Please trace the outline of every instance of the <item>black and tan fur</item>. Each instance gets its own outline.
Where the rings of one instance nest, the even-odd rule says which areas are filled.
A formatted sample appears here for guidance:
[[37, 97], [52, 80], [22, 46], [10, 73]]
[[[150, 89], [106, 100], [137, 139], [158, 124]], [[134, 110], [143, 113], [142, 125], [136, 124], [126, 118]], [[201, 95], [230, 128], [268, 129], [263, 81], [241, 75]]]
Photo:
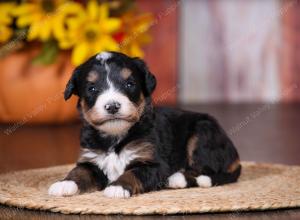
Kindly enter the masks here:
[[[79, 97], [78, 107], [83, 123], [81, 134], [81, 141], [82, 153], [75, 168], [68, 174], [64, 181], [74, 181], [79, 189], [72, 193], [55, 193], [55, 186], [49, 193], [55, 195], [69, 195], [91, 191], [107, 189], [111, 186], [118, 186], [122, 188], [110, 188], [106, 194], [111, 197], [129, 197], [120, 195], [119, 191], [112, 191], [123, 189], [126, 195], [133, 195], [169, 187], [176, 188], [202, 186], [201, 182], [204, 176], [205, 183], [203, 187], [213, 185], [220, 185], [237, 181], [241, 171], [241, 167], [238, 154], [232, 142], [214, 118], [207, 114], [185, 111], [164, 107], [153, 107], [151, 97], [156, 85], [156, 80], [154, 76], [148, 69], [143, 61], [137, 58], [131, 58], [121, 53], [107, 52], [90, 58], [88, 61], [76, 68], [65, 90], [65, 99], [69, 99], [73, 93]], [[112, 95], [115, 90], [123, 96], [108, 97], [104, 95], [113, 84]], [[121, 113], [123, 106], [120, 107], [118, 97], [126, 103], [126, 114]], [[116, 109], [112, 109], [99, 99], [105, 99]], [[105, 110], [101, 109], [102, 105], [114, 113], [104, 114]], [[172, 181], [168, 178], [177, 172]]]

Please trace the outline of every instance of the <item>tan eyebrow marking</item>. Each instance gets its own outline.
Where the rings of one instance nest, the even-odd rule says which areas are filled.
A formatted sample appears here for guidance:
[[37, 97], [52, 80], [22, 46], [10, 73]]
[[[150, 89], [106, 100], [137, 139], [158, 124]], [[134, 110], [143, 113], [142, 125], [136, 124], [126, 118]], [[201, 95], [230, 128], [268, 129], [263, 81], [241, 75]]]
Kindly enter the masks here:
[[123, 79], [128, 79], [128, 78], [132, 73], [132, 71], [131, 70], [127, 68], [123, 68], [120, 73]]
[[87, 81], [92, 82], [96, 82], [98, 78], [98, 73], [96, 71], [92, 71], [88, 74], [87, 79]]

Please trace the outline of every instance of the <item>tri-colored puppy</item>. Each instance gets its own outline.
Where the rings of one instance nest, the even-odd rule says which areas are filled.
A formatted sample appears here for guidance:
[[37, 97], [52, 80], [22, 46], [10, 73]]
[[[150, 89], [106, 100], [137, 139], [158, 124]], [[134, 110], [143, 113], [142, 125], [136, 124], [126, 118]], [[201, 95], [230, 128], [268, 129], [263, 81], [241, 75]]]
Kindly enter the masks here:
[[66, 100], [74, 94], [79, 96], [78, 108], [84, 124], [81, 133], [81, 143], [82, 151], [76, 167], [62, 180], [51, 185], [48, 194], [56, 196], [69, 196], [95, 190], [104, 190], [104, 195], [108, 197], [126, 198], [136, 194], [167, 188], [204, 187], [208, 187], [230, 183], [237, 181], [241, 171], [241, 167], [238, 154], [233, 144], [215, 119], [206, 114], [177, 110], [170, 108], [157, 108], [152, 106], [151, 95], [156, 86], [156, 80], [142, 60], [138, 58], [131, 58], [123, 54], [114, 52], [102, 52], [76, 68], [66, 87], [64, 95]]

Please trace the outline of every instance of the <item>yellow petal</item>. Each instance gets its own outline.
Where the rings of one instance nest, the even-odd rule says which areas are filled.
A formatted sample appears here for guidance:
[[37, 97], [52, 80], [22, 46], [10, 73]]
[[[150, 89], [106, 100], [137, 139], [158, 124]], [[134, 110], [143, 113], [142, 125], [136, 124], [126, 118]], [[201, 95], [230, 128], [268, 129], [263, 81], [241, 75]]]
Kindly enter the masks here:
[[102, 38], [99, 38], [93, 45], [93, 53], [99, 53], [105, 50], [105, 43]]
[[141, 57], [141, 58], [144, 57], [144, 53], [141, 49], [138, 44], [134, 43], [132, 43], [130, 47], [130, 54], [129, 54], [130, 56]]
[[45, 41], [49, 39], [51, 34], [52, 24], [51, 19], [48, 20], [44, 19], [44, 20], [40, 22], [40, 27], [38, 28], [42, 29], [40, 31], [40, 37], [42, 41]]
[[92, 54], [92, 55], [103, 52], [104, 51], [105, 51], [104, 47], [99, 45], [97, 47], [93, 47]]
[[104, 32], [107, 33], [111, 33], [115, 32], [120, 28], [121, 24], [121, 20], [116, 18], [111, 18], [106, 20], [99, 24], [102, 25], [103, 29]]
[[66, 20], [66, 26], [67, 24], [68, 28], [73, 29], [80, 28], [78, 27], [82, 26], [86, 21], [87, 20], [80, 17], [76, 17], [78, 18], [70, 18]]
[[88, 57], [89, 52], [89, 46], [87, 42], [83, 42], [77, 45], [76, 45], [72, 52], [72, 56], [71, 59], [73, 64], [75, 65], [79, 65], [85, 61]]
[[13, 33], [11, 29], [5, 26], [1, 25], [0, 26], [0, 42], [3, 43], [10, 39], [10, 37], [11, 37]]
[[58, 15], [52, 22], [53, 22], [53, 27], [56, 27], [53, 30], [54, 37], [57, 39], [64, 38], [66, 34], [67, 30], [64, 28], [64, 24], [62, 18], [61, 19]]
[[32, 15], [28, 14], [30, 15], [25, 15], [18, 18], [17, 22], [17, 26], [20, 27], [24, 27], [29, 25], [33, 22], [35, 21], [39, 21], [40, 20], [40, 16], [38, 15]]
[[112, 37], [107, 35], [108, 36], [102, 36], [102, 42], [104, 46], [104, 48], [105, 50], [118, 51], [120, 50], [119, 45]]
[[15, 16], [19, 16], [25, 14], [30, 14], [35, 11], [38, 11], [38, 6], [37, 4], [29, 3], [24, 3], [20, 5], [15, 8], [12, 12], [13, 15]]
[[82, 22], [85, 16], [84, 11], [81, 5], [77, 3], [71, 2], [67, 2], [67, 3], [59, 7], [59, 9], [56, 14], [52, 19], [53, 33], [56, 39], [63, 38], [65, 38], [65, 35], [69, 35], [70, 29], [78, 29], [79, 26], [82, 25]]
[[82, 13], [84, 10], [81, 4], [74, 2], [69, 2], [71, 1], [67, 2], [60, 7], [61, 11], [64, 13], [73, 13], [75, 14]]
[[99, 18], [100, 20], [104, 20], [109, 17], [109, 8], [108, 4], [104, 3], [100, 5], [99, 10]]
[[33, 23], [29, 28], [27, 39], [30, 41], [35, 39], [37, 38], [39, 34], [41, 29], [39, 23]]
[[71, 39], [67, 38], [60, 38], [59, 40], [58, 38], [59, 47], [62, 49], [70, 49], [74, 44], [74, 43]]
[[95, 20], [97, 19], [99, 15], [98, 4], [96, 1], [92, 0], [91, 2], [90, 0], [87, 6], [87, 12], [89, 16], [89, 17], [91, 20]]
[[7, 25], [12, 23], [12, 18], [11, 14], [15, 6], [15, 4], [13, 3], [0, 3], [0, 24], [5, 24]]
[[0, 24], [10, 24], [12, 22], [12, 18], [7, 15], [6, 13], [2, 13], [2, 11], [0, 11]]

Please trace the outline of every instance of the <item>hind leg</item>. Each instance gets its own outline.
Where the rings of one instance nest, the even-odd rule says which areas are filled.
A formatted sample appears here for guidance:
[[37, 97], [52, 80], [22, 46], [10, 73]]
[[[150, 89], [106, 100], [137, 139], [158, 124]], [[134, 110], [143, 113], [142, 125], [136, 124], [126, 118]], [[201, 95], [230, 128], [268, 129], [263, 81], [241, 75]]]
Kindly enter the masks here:
[[229, 183], [236, 182], [241, 172], [241, 167], [238, 153], [232, 142], [224, 131], [214, 119], [209, 117], [205, 120], [199, 120], [196, 124], [193, 133], [188, 140], [187, 145], [187, 170], [194, 170], [199, 171], [192, 174], [196, 179], [197, 185], [201, 187], [206, 187], [214, 185], [221, 185]]
[[204, 120], [199, 120], [195, 125], [191, 134], [187, 140], [186, 149], [186, 156], [185, 167], [181, 170], [175, 173], [168, 178], [168, 186], [171, 188], [200, 187], [210, 187], [216, 185], [222, 185], [228, 183], [236, 182], [241, 172], [241, 167], [238, 154], [234, 146], [223, 130], [213, 118], [208, 117]]

